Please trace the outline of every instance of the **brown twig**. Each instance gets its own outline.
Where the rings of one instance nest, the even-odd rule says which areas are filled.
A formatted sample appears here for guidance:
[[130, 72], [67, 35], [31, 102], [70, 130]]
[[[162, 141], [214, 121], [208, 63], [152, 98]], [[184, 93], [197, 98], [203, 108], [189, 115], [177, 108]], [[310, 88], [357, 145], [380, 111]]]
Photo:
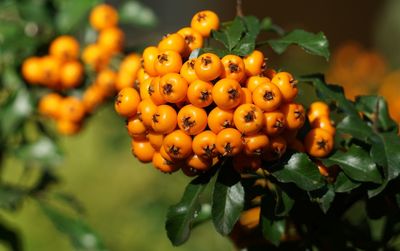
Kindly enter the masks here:
[[243, 17], [242, 2], [242, 0], [237, 0], [236, 3], [236, 15], [240, 17]]

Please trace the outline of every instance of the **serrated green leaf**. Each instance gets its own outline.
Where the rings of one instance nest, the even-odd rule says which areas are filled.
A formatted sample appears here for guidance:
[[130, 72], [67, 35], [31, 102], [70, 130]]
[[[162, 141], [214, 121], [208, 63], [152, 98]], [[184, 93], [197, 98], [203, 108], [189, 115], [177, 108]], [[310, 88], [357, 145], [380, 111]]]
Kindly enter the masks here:
[[382, 183], [382, 178], [377, 166], [373, 160], [372, 160], [367, 151], [360, 147], [353, 144], [348, 151], [344, 152], [338, 151], [336, 152], [328, 158], [323, 160], [324, 164], [331, 166], [336, 164], [340, 166], [344, 173], [349, 177], [354, 180], [364, 182]]
[[305, 30], [295, 30], [288, 33], [282, 37], [277, 39], [268, 40], [268, 42], [274, 51], [278, 53], [278, 54], [282, 54], [290, 45], [297, 45], [304, 49], [307, 52], [314, 55], [323, 56], [327, 61], [330, 55], [329, 48], [329, 43], [327, 39], [324, 34], [320, 32], [316, 34], [304, 31]]
[[27, 193], [27, 192], [17, 187], [4, 186], [0, 186], [0, 208], [7, 210], [15, 210], [19, 207]]
[[396, 134], [390, 133], [376, 133], [370, 137], [372, 144], [371, 151], [370, 149], [370, 154], [373, 160], [384, 168], [385, 175], [389, 181], [399, 176], [400, 172], [400, 138]]
[[[376, 123], [376, 127], [380, 130], [387, 131], [392, 131], [397, 132], [398, 126], [396, 122], [390, 117], [387, 104], [383, 97], [369, 95], [371, 96], [358, 96], [355, 102], [357, 110], [361, 112], [372, 121]], [[375, 118], [377, 114], [379, 117]]]
[[99, 237], [82, 219], [78, 218], [74, 218], [68, 215], [63, 213], [46, 203], [39, 201], [39, 205], [43, 212], [50, 220], [57, 229], [68, 236], [70, 240], [73, 245], [77, 250], [88, 251], [105, 251], [107, 250]]
[[214, 225], [216, 229], [220, 234], [224, 235], [228, 235], [232, 231], [233, 227], [239, 218], [244, 206], [244, 189], [240, 181], [240, 175], [235, 172], [231, 166], [225, 166], [220, 169], [217, 179], [214, 185], [212, 200], [212, 217]]
[[51, 139], [47, 137], [41, 136], [43, 137], [32, 143], [23, 145], [16, 149], [15, 153], [17, 157], [31, 164], [38, 164], [45, 167], [50, 166], [54, 166], [58, 164], [62, 161], [62, 154], [60, 149], [56, 143]]
[[344, 172], [340, 172], [336, 178], [334, 185], [334, 189], [336, 191], [334, 192], [341, 193], [349, 192], [358, 187], [361, 185], [361, 184], [362, 183], [351, 180], [349, 177], [348, 178]]
[[276, 177], [280, 182], [287, 183], [291, 182], [295, 184], [300, 188], [307, 191], [315, 190], [323, 186], [325, 183], [319, 172], [316, 164], [310, 160], [306, 154], [302, 153], [297, 153], [292, 155], [288, 162], [283, 169], [273, 172], [272, 175]]
[[156, 15], [152, 9], [142, 3], [138, 1], [127, 1], [122, 3], [119, 9], [120, 23], [139, 26], [146, 27], [155, 27], [158, 21]]
[[179, 203], [175, 205], [170, 207], [167, 214], [166, 225], [165, 225], [167, 232], [168, 237], [174, 246], [182, 245], [189, 238], [192, 227], [192, 225], [196, 218], [200, 209], [201, 209], [199, 199], [200, 196], [210, 181], [210, 177], [204, 176], [199, 176], [199, 177], [191, 181], [186, 187], [183, 195]]

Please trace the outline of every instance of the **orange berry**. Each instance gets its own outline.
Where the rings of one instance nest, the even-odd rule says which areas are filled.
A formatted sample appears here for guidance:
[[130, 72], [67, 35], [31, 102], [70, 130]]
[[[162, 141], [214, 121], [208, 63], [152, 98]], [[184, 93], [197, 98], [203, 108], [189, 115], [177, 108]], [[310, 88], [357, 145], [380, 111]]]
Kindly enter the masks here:
[[118, 22], [118, 14], [116, 10], [112, 6], [105, 4], [102, 4], [98, 5], [94, 8], [93, 9], [90, 14], [89, 20], [92, 27], [97, 30], [101, 30], [107, 28], [116, 26]]

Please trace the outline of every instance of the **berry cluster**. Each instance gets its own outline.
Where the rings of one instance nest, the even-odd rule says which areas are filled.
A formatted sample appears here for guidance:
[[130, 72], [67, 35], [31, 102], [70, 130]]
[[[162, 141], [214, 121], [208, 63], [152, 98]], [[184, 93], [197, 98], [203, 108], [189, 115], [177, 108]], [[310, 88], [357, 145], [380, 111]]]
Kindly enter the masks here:
[[[73, 36], [67, 35], [62, 35], [53, 40], [49, 47], [49, 54], [41, 57], [34, 56], [26, 59], [22, 66], [22, 74], [28, 84], [45, 87], [51, 91], [40, 98], [38, 108], [40, 113], [55, 120], [59, 133], [69, 135], [77, 133], [80, 129], [84, 119], [88, 115], [99, 105], [109, 98], [115, 95], [116, 90], [132, 85], [136, 77], [136, 73], [140, 65], [140, 57], [135, 54], [127, 55], [121, 62], [119, 72], [114, 71], [110, 62], [122, 52], [124, 41], [124, 33], [118, 26], [118, 13], [112, 6], [105, 4], [100, 4], [91, 11], [89, 18], [91, 27], [98, 32], [97, 42], [84, 46], [81, 53], [80, 43]], [[73, 92], [78, 89], [83, 91]]]
[[282, 157], [288, 147], [298, 151], [305, 151], [312, 156], [321, 157], [328, 155], [332, 151], [334, 130], [329, 118], [329, 107], [320, 101], [311, 106], [308, 116], [314, 128], [308, 133], [303, 142], [297, 138], [297, 133], [304, 125], [307, 115], [304, 107], [294, 101], [298, 93], [297, 82], [289, 72], [277, 72], [266, 67], [263, 52], [256, 50], [243, 58], [236, 55], [227, 55], [221, 58], [212, 53], [204, 53], [194, 57], [196, 50], [202, 47], [203, 41], [210, 35], [211, 31], [219, 28], [219, 17], [211, 11], [201, 11], [193, 17], [191, 25], [164, 37], [157, 46], [150, 46], [144, 50], [142, 58], [142, 78], [138, 78], [138, 86], [125, 88], [120, 91], [115, 102], [115, 108], [119, 115], [127, 118], [127, 130], [132, 139], [132, 152], [142, 163], [152, 162], [155, 167], [165, 173], [170, 173], [181, 169], [189, 177], [207, 170], [222, 157], [231, 156], [236, 170], [242, 172], [259, 169], [262, 160], [275, 161]]

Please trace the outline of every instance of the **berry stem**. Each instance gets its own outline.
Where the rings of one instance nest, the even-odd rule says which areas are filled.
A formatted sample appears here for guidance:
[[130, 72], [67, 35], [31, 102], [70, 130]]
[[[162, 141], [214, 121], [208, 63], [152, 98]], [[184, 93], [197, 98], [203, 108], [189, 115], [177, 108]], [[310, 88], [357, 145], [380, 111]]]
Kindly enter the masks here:
[[236, 15], [240, 17], [243, 17], [242, 2], [242, 0], [237, 0], [236, 3]]

